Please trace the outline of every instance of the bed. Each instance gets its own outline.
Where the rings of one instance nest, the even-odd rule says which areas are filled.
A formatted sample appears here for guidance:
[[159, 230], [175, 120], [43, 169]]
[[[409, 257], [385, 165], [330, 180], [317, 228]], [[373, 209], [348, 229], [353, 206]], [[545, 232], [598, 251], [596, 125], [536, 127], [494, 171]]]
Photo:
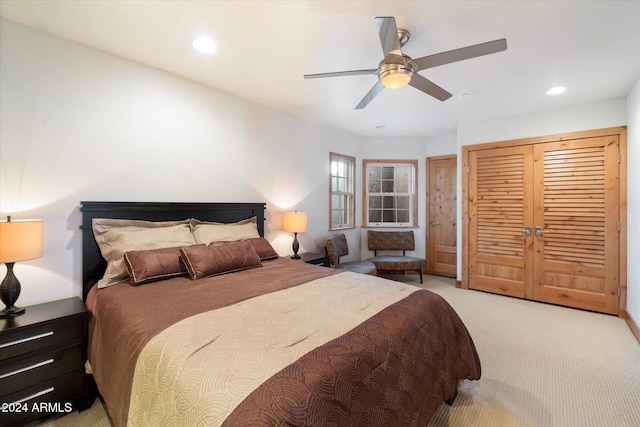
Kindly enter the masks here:
[[[265, 203], [175, 203], [81, 202], [83, 221], [83, 293], [91, 315], [87, 364], [114, 426], [177, 425], [266, 426], [270, 425], [345, 426], [426, 426], [440, 405], [455, 398], [459, 381], [480, 379], [481, 365], [471, 337], [453, 308], [436, 294], [420, 288], [382, 278], [322, 267], [278, 256], [264, 238]], [[124, 281], [111, 267], [124, 259], [127, 277]], [[132, 245], [110, 250], [128, 238]], [[170, 243], [157, 245], [158, 235]], [[117, 239], [104, 241], [116, 231]], [[191, 243], [187, 231], [198, 238]], [[121, 281], [106, 282], [108, 275]], [[176, 249], [179, 253], [179, 274], [176, 262]]]

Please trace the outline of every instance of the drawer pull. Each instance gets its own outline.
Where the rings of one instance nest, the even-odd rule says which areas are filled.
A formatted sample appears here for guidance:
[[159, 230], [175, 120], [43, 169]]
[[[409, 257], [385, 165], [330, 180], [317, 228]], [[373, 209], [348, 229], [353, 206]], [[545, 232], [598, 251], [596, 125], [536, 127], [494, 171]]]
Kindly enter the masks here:
[[53, 335], [54, 333], [55, 332], [52, 331], [48, 332], [17, 340], [2, 344], [0, 344], [0, 349], [23, 343]]
[[13, 402], [14, 406], [16, 404], [20, 404], [29, 400], [36, 398], [54, 391], [55, 390], [54, 386], [49, 388], [33, 394], [17, 401]]
[[14, 375], [44, 366], [54, 362], [54, 359], [52, 358], [23, 368], [13, 371], [0, 375], [0, 379], [3, 379]]

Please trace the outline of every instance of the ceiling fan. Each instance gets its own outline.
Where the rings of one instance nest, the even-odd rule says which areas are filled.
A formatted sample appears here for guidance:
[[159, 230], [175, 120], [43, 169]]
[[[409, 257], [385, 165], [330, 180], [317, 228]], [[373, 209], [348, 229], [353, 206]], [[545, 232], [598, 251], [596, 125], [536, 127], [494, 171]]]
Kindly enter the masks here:
[[368, 105], [374, 97], [380, 93], [385, 87], [395, 89], [409, 85], [443, 102], [453, 95], [449, 92], [419, 74], [418, 71], [463, 60], [469, 59], [507, 50], [506, 38], [501, 39], [426, 56], [415, 60], [401, 52], [401, 48], [407, 43], [410, 37], [410, 32], [402, 28], [398, 29], [394, 17], [376, 17], [375, 21], [382, 47], [384, 57], [376, 69], [370, 69], [311, 74], [304, 75], [304, 79], [372, 74], [377, 74], [379, 80], [354, 109], [362, 109]]

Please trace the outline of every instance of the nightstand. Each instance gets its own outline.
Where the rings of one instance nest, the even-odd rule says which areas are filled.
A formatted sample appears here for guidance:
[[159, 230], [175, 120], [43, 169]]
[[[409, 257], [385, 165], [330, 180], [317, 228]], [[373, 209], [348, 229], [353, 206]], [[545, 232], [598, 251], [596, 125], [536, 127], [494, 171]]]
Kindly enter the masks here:
[[329, 255], [324, 254], [324, 255], [313, 253], [300, 253], [300, 260], [310, 264], [321, 265], [321, 266], [330, 267]]
[[3, 426], [23, 425], [28, 422], [54, 414], [63, 415], [77, 409], [85, 409], [89, 404], [88, 382], [84, 370], [84, 363], [86, 359], [86, 348], [88, 317], [87, 308], [79, 297], [75, 297], [27, 307], [25, 314], [11, 318], [0, 319], [0, 416]]

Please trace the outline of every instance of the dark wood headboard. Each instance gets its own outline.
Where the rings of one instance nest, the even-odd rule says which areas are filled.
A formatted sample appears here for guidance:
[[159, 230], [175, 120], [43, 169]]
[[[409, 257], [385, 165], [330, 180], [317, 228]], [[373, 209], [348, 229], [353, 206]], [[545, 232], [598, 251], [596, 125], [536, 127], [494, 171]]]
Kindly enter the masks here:
[[82, 227], [83, 241], [82, 257], [83, 271], [83, 299], [86, 299], [87, 294], [95, 281], [101, 278], [106, 268], [106, 262], [102, 256], [93, 234], [92, 223], [92, 218], [131, 219], [153, 221], [169, 221], [195, 218], [204, 221], [211, 221], [225, 223], [230, 223], [256, 216], [259, 234], [264, 237], [264, 223], [266, 203], [185, 203], [181, 202], [171, 203], [145, 202], [99, 202], [81, 201], [81, 210], [83, 217]]

